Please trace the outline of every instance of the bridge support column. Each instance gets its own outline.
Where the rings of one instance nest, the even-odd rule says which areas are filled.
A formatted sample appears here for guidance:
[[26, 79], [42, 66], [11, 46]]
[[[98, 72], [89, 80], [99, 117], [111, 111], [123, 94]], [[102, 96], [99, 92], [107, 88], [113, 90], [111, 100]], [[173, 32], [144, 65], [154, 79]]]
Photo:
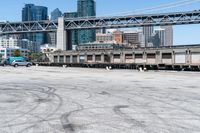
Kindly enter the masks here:
[[57, 37], [57, 49], [62, 50], [67, 50], [68, 49], [67, 46], [67, 33], [65, 29], [64, 17], [60, 17], [59, 19], [58, 17], [58, 22]]

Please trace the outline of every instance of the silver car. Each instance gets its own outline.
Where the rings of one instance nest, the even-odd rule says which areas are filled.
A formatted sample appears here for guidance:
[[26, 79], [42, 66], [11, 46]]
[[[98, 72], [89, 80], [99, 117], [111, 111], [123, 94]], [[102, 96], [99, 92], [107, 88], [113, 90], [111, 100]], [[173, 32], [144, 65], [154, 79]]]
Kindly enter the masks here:
[[25, 66], [28, 67], [32, 66], [32, 63], [30, 62], [25, 61], [21, 60], [15, 60], [10, 64], [15, 67], [21, 66]]

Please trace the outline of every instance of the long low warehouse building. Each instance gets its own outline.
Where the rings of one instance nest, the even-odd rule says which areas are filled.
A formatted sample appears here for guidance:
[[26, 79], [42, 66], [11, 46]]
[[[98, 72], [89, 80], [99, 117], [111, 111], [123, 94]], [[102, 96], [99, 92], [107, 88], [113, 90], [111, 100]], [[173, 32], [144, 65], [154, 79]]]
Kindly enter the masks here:
[[145, 48], [131, 49], [109, 50], [98, 50], [92, 51], [94, 50], [86, 51], [70, 51], [56, 52], [51, 54], [50, 57], [51, 63], [56, 64], [62, 64], [71, 65], [75, 64], [78, 65], [78, 64], [94, 66], [96, 65], [100, 66], [101, 65], [123, 66], [128, 66], [134, 67], [141, 66], [165, 68], [173, 69], [174, 68], [199, 68], [200, 64], [200, 45], [188, 45], [184, 46], [175, 46], [171, 47], [153, 48]]

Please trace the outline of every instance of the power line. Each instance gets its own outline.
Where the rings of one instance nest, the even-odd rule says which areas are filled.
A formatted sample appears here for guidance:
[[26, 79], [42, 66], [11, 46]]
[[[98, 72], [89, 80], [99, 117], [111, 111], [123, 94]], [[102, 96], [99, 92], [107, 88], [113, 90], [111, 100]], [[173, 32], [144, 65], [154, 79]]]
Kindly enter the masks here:
[[108, 14], [105, 16], [113, 16], [122, 15], [126, 15], [141, 14], [148, 13], [158, 11], [160, 11], [173, 8], [178, 7], [189, 5], [200, 2], [200, 0], [180, 0], [180, 1], [168, 3], [169, 4], [164, 4], [156, 6], [145, 8], [141, 9], [137, 9], [133, 11], [125, 12], [114, 14]]
[[139, 9], [135, 10], [136, 12], [139, 11], [153, 10], [156, 9], [156, 10], [161, 9], [162, 11], [162, 9], [167, 7], [170, 8], [173, 6], [179, 6], [181, 3], [181, 5], [184, 4], [184, 5], [189, 3], [187, 2], [193, 2], [197, 0], [182, 0], [180, 1], [174, 2], [160, 5], [152, 7], [145, 8], [143, 9]]
[[136, 10], [136, 12], [150, 12], [151, 10], [151, 12], [155, 11], [164, 10], [177, 7], [185, 6], [190, 4], [194, 4], [195, 3], [200, 2], [200, 0], [186, 0], [178, 2], [174, 3], [171, 3], [159, 6], [151, 8], [148, 8], [140, 10]]

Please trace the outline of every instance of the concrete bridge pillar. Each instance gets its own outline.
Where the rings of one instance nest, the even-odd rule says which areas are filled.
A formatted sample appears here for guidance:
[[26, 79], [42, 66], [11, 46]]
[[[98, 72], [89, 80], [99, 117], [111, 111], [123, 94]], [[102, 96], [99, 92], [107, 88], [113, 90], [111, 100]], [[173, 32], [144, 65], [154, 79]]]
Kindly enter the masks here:
[[67, 33], [64, 27], [65, 27], [64, 17], [60, 17], [59, 19], [58, 17], [58, 22], [57, 37], [57, 49], [62, 50], [67, 50], [68, 49], [67, 46]]

